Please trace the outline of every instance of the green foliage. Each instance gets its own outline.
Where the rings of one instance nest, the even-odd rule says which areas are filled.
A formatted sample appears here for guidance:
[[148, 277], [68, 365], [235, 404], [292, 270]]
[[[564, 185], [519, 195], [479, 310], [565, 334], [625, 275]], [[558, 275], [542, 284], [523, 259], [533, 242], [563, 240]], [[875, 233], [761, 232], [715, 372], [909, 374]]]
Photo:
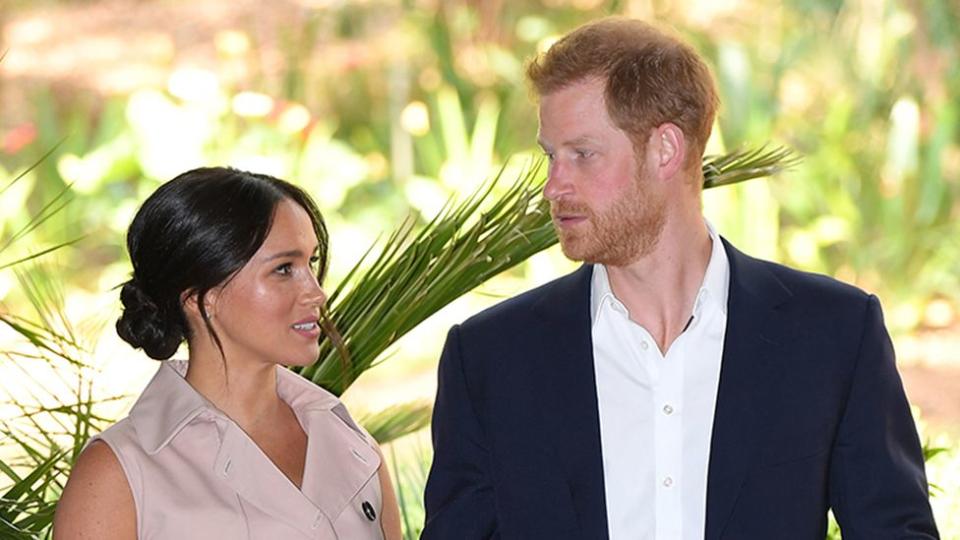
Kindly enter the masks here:
[[[540, 161], [527, 168], [501, 197], [492, 196], [500, 175], [457, 205], [451, 202], [417, 234], [410, 222], [401, 225], [389, 238], [380, 254], [369, 266], [362, 258], [342, 283], [353, 285], [347, 293], [343, 284], [331, 297], [332, 313], [351, 356], [345, 364], [330, 340], [323, 341], [321, 361], [300, 370], [302, 375], [340, 394], [392, 343], [442, 307], [497, 274], [556, 242], [545, 200], [540, 197]], [[20, 284], [30, 300], [40, 324], [12, 315], [0, 314], [0, 321], [28, 340], [37, 352], [34, 356], [9, 350], [5, 355], [16, 366], [48, 362], [60, 376], [71, 370], [79, 383], [74, 402], [53, 394], [48, 398], [57, 404], [29, 410], [22, 405], [22, 417], [10, 419], [33, 427], [32, 432], [4, 425], [0, 430], [19, 450], [21, 460], [0, 466], [12, 484], [4, 498], [6, 514], [0, 515], [10, 532], [29, 533], [48, 530], [58, 496], [69, 468], [90, 436], [110, 422], [95, 411], [106, 400], [94, 398], [86, 355], [62, 310], [62, 294], [41, 267], [34, 267], [32, 272], [20, 272]], [[789, 151], [745, 152], [732, 157], [711, 158], [705, 166], [707, 185], [718, 186], [778, 172], [790, 159]], [[429, 420], [430, 406], [425, 404], [398, 405], [364, 418], [361, 423], [383, 444], [424, 427]], [[412, 504], [407, 481], [399, 495], [407, 508]], [[31, 471], [22, 478], [16, 471], [17, 467]], [[33, 377], [24, 367], [25, 379]], [[61, 427], [52, 431], [50, 424]]]
[[460, 204], [450, 204], [421, 231], [415, 232], [410, 222], [404, 224], [389, 237], [379, 256], [369, 266], [364, 259], [360, 261], [329, 299], [332, 319], [344, 335], [350, 358], [346, 369], [329, 339], [322, 342], [320, 361], [299, 370], [301, 374], [338, 395], [376, 360], [388, 346], [442, 307], [504, 270], [513, 266], [555, 242], [548, 214], [537, 196], [536, 181], [539, 166], [533, 166], [488, 208], [483, 208], [500, 176]]
[[[0, 475], [15, 487], [0, 504], [0, 538], [20, 527], [28, 537], [44, 529], [69, 466], [87, 437], [110, 422], [98, 408], [113, 399], [93, 392], [87, 351], [62, 314], [63, 295], [111, 289], [127, 274], [122, 235], [138, 203], [162, 181], [196, 164], [221, 163], [259, 170], [297, 181], [318, 198], [333, 233], [332, 316], [344, 333], [351, 354], [347, 366], [326, 341], [320, 361], [303, 374], [339, 393], [384, 356], [393, 342], [447, 302], [503, 269], [524, 275], [523, 257], [555, 241], [537, 191], [535, 165], [520, 173], [504, 157], [528, 154], [535, 141], [536, 119], [523, 82], [522, 62], [560, 33], [595, 16], [629, 12], [636, 2], [521, 1], [466, 3], [368, 2], [304, 8], [277, 30], [283, 62], [277, 75], [269, 67], [198, 90], [172, 84], [115, 97], [34, 88], [27, 104], [37, 139], [23, 150], [0, 158], [0, 191], [0, 321], [33, 345], [30, 354], [3, 353], [0, 362], [24, 366], [22, 382], [48, 367], [71, 391], [39, 396], [46, 403], [0, 425]], [[709, 185], [734, 182], [740, 172], [777, 163], [791, 166], [790, 176], [774, 183], [753, 182], [707, 193], [707, 213], [721, 232], [751, 252], [855, 282], [883, 297], [891, 325], [905, 331], [927, 323], [923, 309], [931, 298], [960, 303], [960, 204], [960, 151], [955, 96], [960, 94], [960, 13], [952, 0], [860, 3], [838, 0], [788, 1], [775, 8], [748, 0], [725, 16], [720, 10], [709, 16], [665, 2], [652, 2], [643, 15], [672, 24], [710, 58], [720, 84], [722, 109], [709, 152], [723, 156], [704, 162]], [[426, 459], [394, 462], [409, 538], [415, 538]], [[430, 408], [412, 403], [363, 419], [382, 442], [406, 434], [426, 422]], [[775, 151], [727, 151], [759, 141], [785, 142], [805, 156], [801, 163]], [[66, 290], [59, 293], [36, 263], [54, 253]], [[237, 106], [247, 89], [259, 90], [269, 107], [263, 115]], [[459, 204], [451, 201], [499, 171], [506, 179], [485, 186]], [[249, 57], [229, 59], [261, 67], [261, 43], [254, 42]], [[208, 74], [178, 75], [176, 81], [209, 81]], [[935, 478], [949, 490], [956, 467]], [[15, 1], [7, 17], [28, 3]]]
[[[540, 196], [543, 178], [540, 174], [542, 160], [524, 170], [503, 195], [492, 196], [503, 172], [462, 202], [455, 205], [450, 201], [421, 231], [415, 234], [410, 223], [404, 224], [389, 237], [379, 256], [368, 266], [364, 258], [358, 262], [329, 299], [331, 318], [342, 333], [350, 358], [343, 359], [331, 339], [322, 339], [319, 361], [297, 371], [338, 396], [394, 342], [447, 304], [495, 276], [556, 243], [547, 201]], [[759, 177], [772, 175], [797, 162], [795, 157], [788, 149], [778, 148], [771, 150], [760, 149], [704, 159], [704, 189], [728, 185]]]
[[425, 445], [418, 441], [412, 448], [411, 455], [400, 461], [397, 457], [397, 450], [392, 447], [390, 453], [390, 462], [393, 473], [393, 480], [401, 513], [404, 540], [415, 540], [419, 538], [422, 531], [424, 521], [423, 494], [429, 469], [431, 452]]
[[391, 406], [377, 413], [361, 417], [358, 421], [375, 440], [382, 442], [388, 442], [396, 440], [422, 429], [429, 424], [432, 408], [428, 403], [414, 402]]
[[957, 129], [958, 105], [951, 97], [960, 87], [960, 71], [956, 67], [960, 12], [951, 0], [910, 3], [887, 0], [871, 4], [826, 0], [790, 2], [743, 28], [740, 35], [717, 38], [697, 32], [715, 66], [722, 97], [717, 147], [758, 140], [786, 140], [804, 156], [804, 162], [791, 175], [791, 181], [772, 185], [769, 194], [759, 198], [746, 194], [750, 188], [732, 190], [712, 215], [735, 243], [750, 244], [757, 223], [742, 218], [756, 209], [766, 214], [763, 252], [792, 265], [841, 277], [879, 294], [886, 302], [890, 326], [901, 332], [925, 325], [949, 325], [924, 316], [927, 303], [935, 298], [957, 304], [960, 299], [960, 245], [960, 222], [956, 219], [960, 198], [960, 133]]

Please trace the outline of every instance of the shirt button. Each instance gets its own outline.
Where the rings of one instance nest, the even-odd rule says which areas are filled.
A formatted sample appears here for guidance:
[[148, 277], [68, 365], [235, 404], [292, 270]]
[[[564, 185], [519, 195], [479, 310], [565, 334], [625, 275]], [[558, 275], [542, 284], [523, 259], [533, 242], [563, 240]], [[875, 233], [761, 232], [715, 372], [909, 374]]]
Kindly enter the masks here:
[[671, 405], [667, 404], [663, 406], [663, 413], [667, 415], [671, 415], [674, 411], [673, 407]]
[[641, 344], [641, 348], [644, 350], [648, 350], [649, 346], [648, 342], [646, 341], [642, 341]]
[[668, 488], [672, 486], [673, 484], [673, 479], [669, 476], [668, 476], [664, 478], [663, 482], [663, 486]]
[[225, 463], [223, 470], [223, 474], [224, 478], [229, 476], [232, 464], [232, 460], [228, 459]]

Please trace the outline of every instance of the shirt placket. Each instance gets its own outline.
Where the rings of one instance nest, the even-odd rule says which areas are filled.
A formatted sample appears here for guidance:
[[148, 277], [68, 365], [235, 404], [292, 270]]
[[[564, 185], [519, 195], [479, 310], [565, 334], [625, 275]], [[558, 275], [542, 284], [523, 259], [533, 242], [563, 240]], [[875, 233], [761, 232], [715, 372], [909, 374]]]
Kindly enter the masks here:
[[682, 393], [683, 387], [682, 366], [685, 341], [682, 333], [671, 346], [665, 358], [657, 353], [661, 376], [654, 390], [654, 427], [656, 434], [656, 478], [657, 484], [655, 536], [658, 540], [677, 539], [682, 536], [682, 517], [681, 506], [683, 485], [682, 464], [683, 447], [682, 443], [683, 424], [683, 410]]

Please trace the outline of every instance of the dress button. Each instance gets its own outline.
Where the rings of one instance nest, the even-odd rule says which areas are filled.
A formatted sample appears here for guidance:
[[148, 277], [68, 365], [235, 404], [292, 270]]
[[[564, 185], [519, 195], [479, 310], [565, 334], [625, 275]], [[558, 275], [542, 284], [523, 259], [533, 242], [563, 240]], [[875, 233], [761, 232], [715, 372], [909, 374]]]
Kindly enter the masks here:
[[224, 478], [229, 476], [232, 465], [232, 461], [231, 459], [227, 459], [224, 465], [223, 470], [223, 474]]
[[663, 482], [663, 486], [668, 488], [672, 486], [673, 482], [672, 477], [668, 476], [664, 478]]
[[648, 350], [649, 346], [648, 342], [646, 341], [642, 341], [641, 344], [641, 348], [644, 350]]
[[673, 407], [671, 405], [667, 404], [663, 406], [663, 413], [667, 415], [671, 415], [674, 411]]
[[370, 502], [364, 501], [361, 507], [364, 514], [366, 518], [370, 521], [375, 521], [376, 517], [376, 513], [373, 507]]

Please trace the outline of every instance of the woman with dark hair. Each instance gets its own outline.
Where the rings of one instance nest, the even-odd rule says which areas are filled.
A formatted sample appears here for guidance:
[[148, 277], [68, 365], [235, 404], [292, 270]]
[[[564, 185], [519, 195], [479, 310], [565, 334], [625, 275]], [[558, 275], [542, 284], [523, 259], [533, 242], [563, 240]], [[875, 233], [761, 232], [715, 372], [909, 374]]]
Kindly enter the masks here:
[[[132, 222], [126, 238], [134, 273], [120, 293], [124, 309], [116, 330], [125, 341], [163, 363], [126, 418], [95, 437], [77, 460], [57, 509], [53, 536], [58, 540], [79, 538], [118, 539], [394, 539], [400, 537], [399, 514], [388, 472], [374, 440], [353, 421], [339, 399], [282, 367], [316, 361], [325, 298], [321, 285], [327, 264], [328, 235], [317, 207], [303, 190], [276, 178], [224, 168], [205, 168], [189, 171], [163, 185], [147, 199]], [[168, 360], [185, 339], [188, 349], [188, 361]]]

